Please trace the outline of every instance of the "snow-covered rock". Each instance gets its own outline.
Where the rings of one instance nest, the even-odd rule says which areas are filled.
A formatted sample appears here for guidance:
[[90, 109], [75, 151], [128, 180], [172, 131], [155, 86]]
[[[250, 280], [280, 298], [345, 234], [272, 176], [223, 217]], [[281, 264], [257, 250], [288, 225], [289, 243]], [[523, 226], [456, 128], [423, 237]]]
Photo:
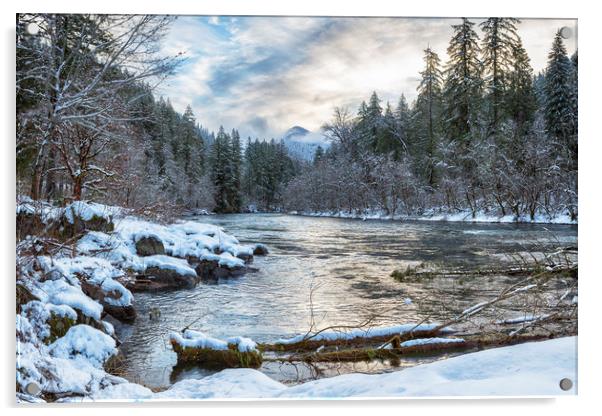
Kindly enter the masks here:
[[89, 362], [100, 369], [105, 361], [117, 353], [115, 340], [109, 336], [87, 325], [77, 325], [70, 328], [65, 336], [58, 339], [53, 343], [49, 345], [50, 354], [55, 357], [68, 359], [72, 358], [83, 357]]
[[165, 254], [165, 249], [161, 240], [154, 236], [140, 236], [135, 242], [136, 249], [136, 253], [140, 256], [162, 255]]
[[[102, 389], [142, 394], [148, 390], [107, 373], [103, 367], [117, 352], [113, 325], [101, 319], [106, 313], [123, 320], [131, 320], [135, 315], [132, 293], [127, 288], [135, 277], [151, 278], [188, 285], [196, 283], [198, 276], [193, 266], [202, 261], [209, 262], [220, 270], [225, 270], [230, 274], [245, 270], [245, 259], [252, 255], [253, 247], [241, 245], [237, 239], [216, 226], [186, 221], [168, 225], [157, 224], [137, 218], [124, 216], [126, 212], [120, 208], [78, 201], [64, 208], [24, 200], [17, 205], [17, 215], [28, 216], [35, 215], [40, 227], [53, 227], [57, 237], [71, 232], [84, 233], [75, 246], [75, 251], [70, 247], [52, 250], [52, 255], [37, 249], [37, 238], [23, 236], [19, 242], [18, 253], [27, 253], [18, 264], [16, 332], [17, 344], [17, 395], [19, 401], [36, 402], [42, 400], [38, 395], [28, 393], [26, 388], [29, 383], [35, 383], [43, 394], [58, 395], [65, 400], [75, 400], [74, 396], [91, 397]], [[261, 358], [253, 341], [242, 336], [225, 340], [227, 351], [236, 351], [235, 357], [238, 361], [247, 354]], [[163, 245], [165, 254], [140, 253], [135, 245], [145, 238]], [[34, 236], [40, 232], [39, 228], [30, 230]]]
[[39, 257], [38, 260], [47, 272], [61, 277], [55, 280], [47, 280], [40, 285], [43, 291], [37, 295], [51, 303], [68, 305], [80, 311], [84, 314], [99, 321], [103, 310], [118, 319], [131, 320], [136, 316], [132, 305], [133, 299], [131, 292], [127, 289], [117, 279], [124, 278], [124, 272], [115, 267], [107, 260], [102, 258], [86, 256], [77, 256], [75, 257], [62, 257], [55, 259], [47, 257]]

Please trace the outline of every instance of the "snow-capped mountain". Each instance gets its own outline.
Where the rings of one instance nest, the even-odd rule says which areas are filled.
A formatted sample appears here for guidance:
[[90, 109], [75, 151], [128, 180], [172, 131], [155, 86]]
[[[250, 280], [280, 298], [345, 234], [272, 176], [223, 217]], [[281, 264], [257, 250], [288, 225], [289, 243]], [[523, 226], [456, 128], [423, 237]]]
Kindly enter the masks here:
[[294, 158], [306, 161], [312, 161], [314, 157], [317, 148], [320, 146], [324, 149], [328, 148], [329, 144], [321, 133], [313, 133], [306, 129], [300, 126], [294, 126], [286, 131], [282, 137], [282, 139], [287, 149], [290, 156]]

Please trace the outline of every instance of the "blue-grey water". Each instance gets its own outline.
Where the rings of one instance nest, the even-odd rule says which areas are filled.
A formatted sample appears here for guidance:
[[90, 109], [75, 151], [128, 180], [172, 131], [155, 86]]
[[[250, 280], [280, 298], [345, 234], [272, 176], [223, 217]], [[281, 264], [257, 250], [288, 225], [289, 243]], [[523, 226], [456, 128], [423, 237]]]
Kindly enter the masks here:
[[[507, 282], [505, 278], [437, 279], [422, 283], [399, 283], [390, 277], [391, 271], [424, 262], [460, 268], [499, 266], [505, 254], [537, 251], [550, 246], [577, 246], [577, 227], [565, 225], [503, 224], [472, 224], [468, 223], [380, 221], [306, 217], [281, 214], [237, 214], [191, 217], [197, 221], [221, 225], [243, 243], [263, 242], [271, 251], [267, 257], [255, 257], [253, 264], [259, 271], [215, 284], [201, 284], [192, 289], [159, 293], [135, 293], [135, 303], [140, 316], [133, 325], [117, 324], [117, 335], [124, 341], [121, 349], [127, 363], [127, 378], [154, 387], [164, 387], [184, 377], [199, 378], [212, 372], [196, 368], [172, 371], [177, 360], [168, 343], [168, 332], [189, 326], [216, 337], [243, 335], [262, 342], [307, 332], [313, 314], [317, 329], [332, 325], [356, 325], [374, 314], [383, 315], [373, 323], [378, 325], [440, 319], [451, 310], [460, 310], [496, 293]], [[260, 369], [272, 377], [285, 382], [293, 382], [315, 377], [315, 369], [268, 363]], [[392, 370], [387, 363], [340, 364], [324, 365], [318, 369], [323, 376], [352, 371], [371, 372]], [[156, 320], [149, 319], [148, 313], [151, 308], [160, 308], [161, 316]], [[393, 364], [401, 367], [416, 364], [410, 361]], [[310, 309], [310, 292], [313, 305]]]

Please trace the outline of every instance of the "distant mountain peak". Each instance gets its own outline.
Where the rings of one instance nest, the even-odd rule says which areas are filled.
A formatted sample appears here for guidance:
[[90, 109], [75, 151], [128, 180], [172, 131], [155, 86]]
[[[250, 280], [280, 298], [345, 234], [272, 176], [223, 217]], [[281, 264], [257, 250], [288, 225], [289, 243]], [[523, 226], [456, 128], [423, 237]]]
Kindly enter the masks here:
[[287, 130], [284, 134], [283, 136], [283, 140], [287, 141], [288, 140], [294, 138], [302, 137], [307, 135], [310, 134], [310, 131], [301, 126], [295, 125]]
[[329, 147], [329, 144], [321, 133], [314, 133], [301, 126], [295, 125], [286, 131], [282, 137], [284, 143], [290, 156], [299, 160], [312, 161], [314, 157], [317, 147], [320, 146], [325, 149]]

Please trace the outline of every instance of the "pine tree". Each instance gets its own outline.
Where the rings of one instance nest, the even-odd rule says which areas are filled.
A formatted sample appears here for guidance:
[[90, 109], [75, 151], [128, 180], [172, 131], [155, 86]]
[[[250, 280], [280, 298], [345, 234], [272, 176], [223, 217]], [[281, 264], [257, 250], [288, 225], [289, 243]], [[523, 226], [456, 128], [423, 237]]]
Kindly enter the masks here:
[[382, 109], [379, 98], [375, 91], [371, 95], [368, 105], [363, 101], [358, 112], [358, 130], [360, 134], [360, 141], [361, 147], [365, 150], [374, 152], [377, 148], [379, 138], [382, 132]]
[[445, 71], [444, 98], [444, 109], [446, 133], [450, 139], [459, 141], [462, 149], [466, 151], [470, 145], [471, 137], [470, 138], [471, 128], [477, 124], [483, 90], [482, 71], [482, 65], [479, 59], [480, 49], [478, 44], [479, 38], [473, 28], [474, 24], [464, 17], [461, 24], [452, 26], [454, 33], [447, 50], [449, 58]]
[[534, 95], [535, 93], [537, 108], [545, 108], [546, 102], [546, 91], [545, 93], [546, 86], [545, 75], [545, 71], [541, 71], [536, 75], [534, 76], [533, 83]]
[[395, 128], [394, 135], [401, 153], [407, 153], [410, 146], [409, 140], [411, 135], [411, 112], [404, 94], [401, 95], [394, 113], [395, 123]]
[[382, 118], [382, 127], [377, 140], [376, 152], [383, 154], [391, 154], [395, 160], [399, 159], [401, 152], [401, 142], [396, 138], [399, 133], [399, 128], [397, 119], [389, 102], [387, 102], [384, 115]]
[[506, 97], [506, 108], [509, 115], [516, 125], [516, 135], [519, 137], [527, 133], [529, 126], [532, 121], [537, 105], [537, 101], [534, 90], [533, 83], [533, 71], [530, 63], [530, 59], [519, 38], [513, 48], [512, 70], [509, 75], [508, 89]]
[[324, 149], [320, 146], [319, 145], [316, 149], [313, 160], [313, 164], [316, 165], [318, 165], [324, 156]]
[[440, 60], [437, 54], [428, 47], [424, 52], [425, 69], [421, 73], [421, 81], [417, 89], [418, 93], [415, 109], [415, 114], [417, 126], [417, 148], [414, 152], [421, 170], [429, 185], [432, 187], [436, 184], [436, 174], [435, 170], [438, 144], [440, 132], [441, 97], [442, 73], [440, 67]]
[[210, 157], [212, 170], [211, 177], [215, 191], [214, 195], [215, 207], [216, 212], [226, 213], [233, 212], [229, 197], [229, 186], [232, 180], [230, 140], [229, 136], [225, 133], [224, 129], [221, 125], [213, 144], [212, 145]]
[[229, 161], [231, 165], [231, 176], [229, 183], [228, 190], [229, 194], [228, 198], [232, 211], [239, 212], [242, 204], [241, 189], [241, 167], [242, 161], [240, 136], [237, 130], [233, 129], [231, 135], [231, 152]]
[[573, 93], [572, 98], [572, 105], [574, 116], [575, 130], [575, 134], [577, 134], [578, 128], [578, 52], [577, 49], [571, 58], [571, 63], [573, 64], [572, 69], [573, 69], [572, 74], [573, 74], [572, 79], [572, 87]]
[[488, 132], [492, 135], [498, 135], [501, 122], [505, 119], [505, 99], [509, 84], [509, 78], [512, 71], [513, 56], [518, 38], [516, 25], [521, 22], [514, 18], [489, 18], [480, 25], [484, 35], [482, 45], [485, 87], [487, 91], [488, 111]]
[[546, 96], [545, 116], [547, 133], [557, 139], [567, 152], [566, 157], [570, 158], [571, 169], [577, 169], [577, 117], [575, 105], [575, 96], [573, 76], [573, 66], [567, 55], [566, 49], [563, 42], [560, 30], [558, 30], [555, 36], [552, 48], [548, 56], [548, 65], [546, 71], [546, 82], [545, 86]]

